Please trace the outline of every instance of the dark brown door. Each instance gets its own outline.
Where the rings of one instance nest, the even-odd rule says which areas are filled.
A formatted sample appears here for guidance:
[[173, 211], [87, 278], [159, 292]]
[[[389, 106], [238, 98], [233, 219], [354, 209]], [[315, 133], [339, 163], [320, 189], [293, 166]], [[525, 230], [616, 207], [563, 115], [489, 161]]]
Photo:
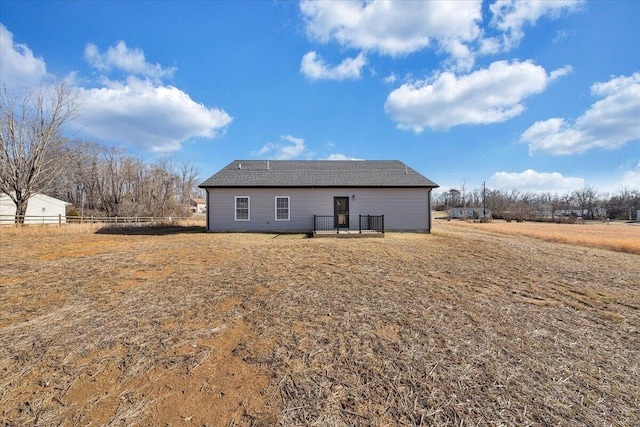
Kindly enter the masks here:
[[349, 197], [334, 197], [334, 228], [349, 228]]

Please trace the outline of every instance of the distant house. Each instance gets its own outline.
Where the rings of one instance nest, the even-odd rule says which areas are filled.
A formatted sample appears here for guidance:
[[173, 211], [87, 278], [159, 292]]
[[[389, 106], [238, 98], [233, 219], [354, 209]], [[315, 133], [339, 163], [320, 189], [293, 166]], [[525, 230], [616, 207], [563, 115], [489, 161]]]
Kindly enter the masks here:
[[309, 232], [313, 230], [358, 230], [362, 228], [379, 227], [382, 220], [384, 230], [393, 231], [413, 231], [430, 233], [431, 227], [431, 191], [439, 186], [401, 162], [397, 161], [246, 161], [236, 160], [202, 183], [200, 187], [207, 191], [207, 230], [214, 232]]
[[[42, 194], [35, 194], [29, 198], [24, 224], [57, 224], [60, 222], [66, 222], [66, 207], [71, 204], [64, 201]], [[0, 224], [13, 224], [15, 220], [16, 206], [9, 196], [5, 194], [0, 194]]]
[[563, 209], [554, 211], [555, 216], [575, 217], [588, 219], [603, 218], [607, 217], [607, 210], [604, 208], [593, 207], [589, 209]]
[[206, 212], [206, 202], [204, 199], [198, 198], [191, 198], [190, 201], [190, 211], [193, 213], [201, 214]]
[[491, 211], [488, 209], [473, 207], [465, 207], [463, 208], [452, 208], [448, 210], [448, 214], [450, 218], [461, 219], [474, 219], [491, 218]]

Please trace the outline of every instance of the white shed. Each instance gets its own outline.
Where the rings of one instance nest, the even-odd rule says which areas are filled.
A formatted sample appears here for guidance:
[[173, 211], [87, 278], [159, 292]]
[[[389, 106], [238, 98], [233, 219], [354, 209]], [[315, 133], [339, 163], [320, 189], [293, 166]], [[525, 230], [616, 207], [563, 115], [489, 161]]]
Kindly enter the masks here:
[[[59, 221], [66, 222], [66, 206], [70, 205], [69, 203], [43, 194], [35, 194], [29, 199], [24, 224], [58, 224]], [[14, 224], [15, 218], [16, 206], [9, 196], [5, 194], [0, 194], [0, 224]]]

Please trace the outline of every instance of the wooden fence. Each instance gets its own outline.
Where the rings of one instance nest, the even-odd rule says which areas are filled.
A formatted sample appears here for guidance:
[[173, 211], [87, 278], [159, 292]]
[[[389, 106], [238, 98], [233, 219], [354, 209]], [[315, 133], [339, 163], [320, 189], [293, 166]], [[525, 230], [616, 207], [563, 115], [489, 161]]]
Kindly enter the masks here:
[[[70, 216], [56, 215], [52, 216], [40, 215], [26, 215], [19, 218], [24, 219], [24, 225], [56, 225], [61, 226], [65, 224], [78, 224], [95, 223], [113, 225], [122, 225], [122, 226], [171, 224], [181, 220], [193, 219], [189, 217], [146, 217], [142, 216], [126, 217], [77, 216]], [[16, 216], [12, 215], [0, 215], [0, 225], [15, 225]]]

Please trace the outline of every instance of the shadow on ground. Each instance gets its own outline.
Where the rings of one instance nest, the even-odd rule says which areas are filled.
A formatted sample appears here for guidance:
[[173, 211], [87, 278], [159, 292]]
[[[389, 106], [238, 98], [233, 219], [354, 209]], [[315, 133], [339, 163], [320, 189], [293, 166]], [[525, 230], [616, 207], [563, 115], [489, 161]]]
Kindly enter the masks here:
[[157, 226], [108, 226], [97, 229], [96, 234], [128, 235], [165, 235], [190, 234], [205, 233], [207, 229], [203, 226], [188, 226], [166, 225], [164, 226], [161, 225]]

